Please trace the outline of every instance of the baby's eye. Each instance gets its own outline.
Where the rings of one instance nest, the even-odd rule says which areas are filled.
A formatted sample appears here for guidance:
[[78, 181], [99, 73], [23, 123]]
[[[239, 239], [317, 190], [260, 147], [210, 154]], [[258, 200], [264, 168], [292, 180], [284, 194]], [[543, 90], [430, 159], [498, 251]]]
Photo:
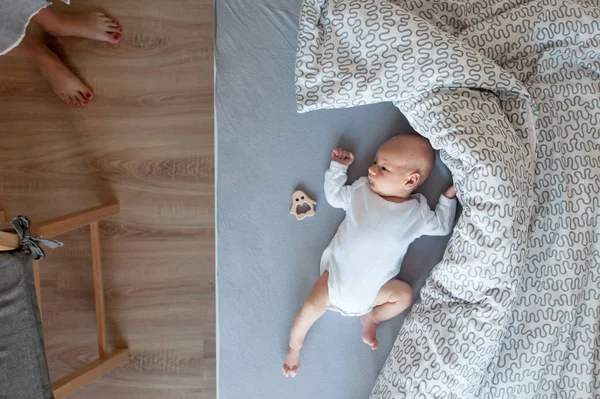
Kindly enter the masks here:
[[386, 171], [388, 170], [384, 167], [380, 168], [384, 171]]

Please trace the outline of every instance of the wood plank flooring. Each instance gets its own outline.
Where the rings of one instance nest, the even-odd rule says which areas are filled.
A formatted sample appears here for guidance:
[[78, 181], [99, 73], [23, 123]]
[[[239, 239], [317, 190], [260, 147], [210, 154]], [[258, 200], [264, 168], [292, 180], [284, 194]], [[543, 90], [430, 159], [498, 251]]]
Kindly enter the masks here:
[[[209, 0], [137, 1], [102, 0], [74, 1], [72, 6], [53, 4], [55, 10], [69, 12], [100, 9], [119, 19], [125, 30], [120, 44], [112, 45], [73, 38], [63, 39], [44, 38], [93, 89], [97, 98], [84, 109], [73, 109], [60, 101], [31, 63], [0, 57], [0, 206], [11, 217], [22, 213], [36, 222], [117, 199], [121, 204], [121, 216], [100, 223], [106, 296], [109, 349], [128, 344], [132, 353], [130, 364], [107, 375], [73, 396], [77, 399], [202, 399], [215, 398], [214, 172], [213, 105], [213, 4]], [[41, 265], [43, 315], [47, 354], [53, 381], [97, 357], [89, 231], [80, 230], [60, 237], [67, 246], [51, 251]]]

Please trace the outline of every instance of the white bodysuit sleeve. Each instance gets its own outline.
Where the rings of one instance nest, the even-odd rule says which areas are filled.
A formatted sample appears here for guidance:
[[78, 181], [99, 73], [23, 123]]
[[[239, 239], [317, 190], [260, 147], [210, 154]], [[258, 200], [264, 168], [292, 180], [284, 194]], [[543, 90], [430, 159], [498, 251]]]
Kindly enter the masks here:
[[348, 178], [346, 173], [349, 166], [331, 160], [330, 168], [326, 171], [325, 176], [324, 189], [327, 201], [333, 207], [338, 208], [347, 209], [350, 201], [350, 187], [345, 185]]
[[441, 194], [437, 205], [435, 211], [431, 211], [425, 200], [421, 205], [421, 211], [424, 221], [424, 225], [421, 231], [421, 235], [436, 236], [443, 236], [447, 235], [452, 231], [455, 215], [457, 203], [457, 199], [450, 199]]

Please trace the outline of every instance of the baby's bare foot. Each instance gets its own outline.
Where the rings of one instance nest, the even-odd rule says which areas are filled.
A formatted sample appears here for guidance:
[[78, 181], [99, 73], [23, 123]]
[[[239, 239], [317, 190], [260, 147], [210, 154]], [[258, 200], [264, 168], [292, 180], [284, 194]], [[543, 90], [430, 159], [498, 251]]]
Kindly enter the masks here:
[[282, 368], [283, 374], [287, 377], [295, 377], [298, 371], [300, 364], [300, 351], [294, 350], [290, 347], [285, 359], [285, 362]]
[[362, 338], [363, 342], [370, 346], [372, 350], [376, 350], [378, 347], [378, 342], [376, 338], [376, 328], [377, 324], [369, 317], [369, 314], [361, 316], [360, 320], [363, 327], [363, 331]]
[[47, 48], [44, 57], [39, 58], [36, 63], [42, 74], [47, 79], [55, 93], [66, 103], [76, 106], [85, 106], [93, 97], [92, 91], [85, 85], [81, 81], [78, 77], [74, 75], [54, 53]]
[[87, 12], [79, 14], [61, 14], [56, 16], [62, 20], [60, 26], [53, 29], [48, 29], [44, 27], [45, 30], [51, 30], [47, 33], [57, 36], [72, 36], [112, 43], [119, 43], [121, 36], [122, 28], [118, 21], [100, 12]]

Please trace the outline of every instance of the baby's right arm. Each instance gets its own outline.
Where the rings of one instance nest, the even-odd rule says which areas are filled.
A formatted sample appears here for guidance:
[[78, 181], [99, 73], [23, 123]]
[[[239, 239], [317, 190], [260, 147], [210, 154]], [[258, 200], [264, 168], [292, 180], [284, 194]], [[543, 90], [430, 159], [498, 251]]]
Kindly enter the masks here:
[[350, 188], [345, 185], [348, 177], [346, 173], [349, 166], [354, 161], [354, 155], [350, 152], [339, 148], [333, 150], [330, 167], [325, 174], [325, 181], [324, 186], [326, 198], [330, 205], [337, 208], [347, 209], [350, 197]]

